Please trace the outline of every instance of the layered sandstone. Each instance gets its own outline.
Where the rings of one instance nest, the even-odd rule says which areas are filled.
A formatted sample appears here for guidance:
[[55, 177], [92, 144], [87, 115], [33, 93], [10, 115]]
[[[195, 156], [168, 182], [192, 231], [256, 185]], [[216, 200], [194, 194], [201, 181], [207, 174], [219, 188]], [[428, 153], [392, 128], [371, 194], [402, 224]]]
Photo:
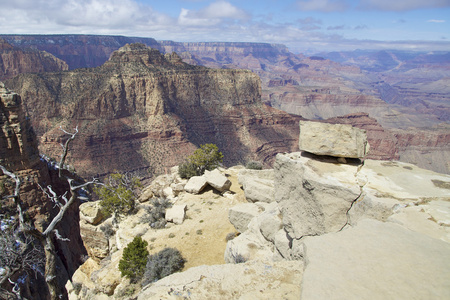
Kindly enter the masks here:
[[5, 80], [13, 77], [19, 74], [24, 73], [50, 72], [66, 70], [68, 69], [68, 65], [63, 61], [57, 58], [51, 54], [46, 52], [29, 49], [23, 50], [12, 46], [4, 40], [0, 38], [0, 80]]
[[23, 49], [36, 49], [50, 53], [62, 60], [66, 62], [70, 69], [92, 67], [96, 67], [101, 65], [107, 61], [111, 53], [128, 43], [133, 43], [140, 42], [154, 47], [158, 44], [153, 38], [138, 38], [118, 36], [77, 35], [0, 35], [0, 37], [16, 47]]
[[80, 173], [93, 175], [107, 173], [116, 170], [127, 171], [150, 168], [151, 172], [162, 172], [165, 168], [178, 164], [200, 144], [215, 143], [224, 154], [226, 165], [254, 158], [270, 163], [276, 153], [295, 149], [298, 138], [298, 118], [261, 104], [260, 83], [258, 76], [249, 71], [228, 69], [224, 70], [211, 69], [182, 63], [177, 55], [163, 55], [156, 50], [140, 45], [127, 45], [112, 54], [110, 60], [101, 67], [60, 73], [47, 73], [40, 76], [29, 74], [20, 76], [8, 82], [11, 88], [21, 93], [30, 111], [34, 127], [41, 140], [41, 151], [50, 156], [55, 156], [56, 143], [60, 138], [59, 125], [70, 126], [78, 124], [81, 132], [78, 142], [74, 143], [74, 159], [78, 162], [77, 169]]

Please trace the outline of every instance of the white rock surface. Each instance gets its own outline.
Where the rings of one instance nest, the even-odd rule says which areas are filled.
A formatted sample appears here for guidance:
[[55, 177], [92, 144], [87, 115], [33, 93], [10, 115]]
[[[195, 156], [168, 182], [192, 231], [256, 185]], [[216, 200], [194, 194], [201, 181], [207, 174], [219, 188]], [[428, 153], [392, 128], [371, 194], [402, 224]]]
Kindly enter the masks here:
[[205, 177], [203, 176], [192, 176], [187, 183], [184, 188], [185, 191], [194, 194], [198, 194], [207, 186], [207, 182]]
[[340, 232], [327, 234], [317, 237], [307, 237], [303, 240], [305, 259], [308, 263], [304, 273], [301, 300], [320, 299], [381, 299], [450, 299], [450, 244], [404, 228], [398, 225], [389, 222], [385, 223], [368, 219], [360, 221], [357, 226], [347, 228]]
[[201, 266], [192, 268], [182, 273], [176, 273], [162, 279], [144, 288], [137, 300], [160, 299], [194, 299], [198, 300], [221, 299], [240, 299], [244, 300], [263, 299], [299, 299], [300, 295], [300, 284], [302, 276], [303, 264], [301, 261], [288, 261], [272, 262], [253, 261], [241, 264], [231, 264], [208, 266]]
[[208, 184], [215, 189], [220, 192], [223, 192], [229, 189], [231, 185], [231, 181], [223, 174], [217, 169], [215, 169], [211, 171], [206, 170], [204, 176]]
[[309, 121], [300, 121], [300, 126], [299, 149], [305, 151], [318, 155], [327, 155], [336, 157], [355, 158], [362, 158], [369, 152], [369, 145], [367, 141], [366, 131], [352, 126], [348, 124], [332, 124]]
[[242, 233], [248, 229], [248, 225], [253, 218], [257, 216], [264, 211], [261, 207], [255, 204], [251, 203], [242, 203], [230, 208], [228, 213], [230, 221], [236, 229], [238, 231]]
[[166, 210], [165, 218], [167, 222], [171, 222], [177, 224], [182, 224], [185, 218], [187, 206], [186, 204], [182, 204], [180, 205], [174, 205]]
[[269, 204], [265, 211], [260, 214], [256, 217], [257, 225], [259, 230], [266, 240], [270, 241], [270, 242], [274, 243], [276, 234], [279, 230], [283, 228], [282, 219], [281, 213], [276, 202], [274, 202]]
[[274, 165], [275, 173], [275, 185], [277, 189], [275, 196], [281, 210], [284, 227], [291, 237], [297, 239], [305, 235], [318, 235], [339, 230], [348, 222], [347, 212], [362, 192], [356, 176], [360, 166], [355, 164], [334, 164], [329, 162], [327, 158], [310, 159], [298, 152], [289, 154], [278, 154]]
[[242, 186], [244, 190], [245, 196], [248, 201], [257, 202], [264, 202], [269, 203], [275, 201], [274, 194], [274, 173], [273, 169], [259, 170], [250, 170], [244, 169], [239, 172], [238, 181]]

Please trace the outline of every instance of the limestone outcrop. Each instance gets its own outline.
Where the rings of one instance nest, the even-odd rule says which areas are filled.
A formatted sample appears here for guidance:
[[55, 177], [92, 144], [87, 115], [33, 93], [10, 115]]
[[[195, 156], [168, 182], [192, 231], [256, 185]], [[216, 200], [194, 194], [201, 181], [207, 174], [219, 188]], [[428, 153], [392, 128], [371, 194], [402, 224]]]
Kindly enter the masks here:
[[334, 234], [328, 234], [317, 237], [305, 237], [304, 242], [304, 256], [308, 263], [303, 275], [301, 299], [394, 299], [447, 299], [450, 295], [448, 280], [450, 276], [450, 261], [447, 257], [450, 253], [450, 244], [407, 229], [391, 222], [384, 222], [368, 219], [364, 219], [355, 226]]
[[369, 145], [367, 141], [367, 136], [365, 131], [346, 124], [331, 124], [308, 121], [300, 121], [300, 128], [299, 149], [302, 151], [306, 151], [318, 155], [326, 155], [335, 157], [352, 158], [364, 158], [369, 151]]
[[273, 170], [276, 201], [268, 204], [263, 202], [247, 203], [252, 206], [260, 205], [263, 209], [249, 221], [245, 221], [247, 230], [243, 231], [237, 217], [244, 214], [240, 205], [230, 209], [230, 220], [242, 234], [228, 242], [224, 256], [227, 263], [235, 263], [241, 260], [302, 260], [305, 264], [301, 285], [302, 290], [298, 297], [302, 299], [384, 299], [392, 297], [398, 299], [439, 299], [449, 297], [450, 289], [446, 282], [450, 279], [448, 255], [450, 255], [450, 231], [448, 225], [450, 221], [450, 176], [422, 169], [407, 163], [370, 160], [348, 159], [347, 163], [341, 163], [337, 157], [317, 155], [305, 152], [277, 154]]
[[153, 284], [146, 287], [139, 295], [138, 300], [155, 299], [163, 299], [186, 298], [203, 300], [215, 298], [216, 299], [278, 299], [281, 297], [284, 299], [297, 299], [300, 292], [300, 286], [297, 284], [301, 281], [302, 275], [303, 263], [300, 261], [284, 261], [274, 262], [250, 261], [242, 264], [232, 264], [208, 266], [203, 266], [192, 268], [182, 273], [177, 273], [162, 279]]

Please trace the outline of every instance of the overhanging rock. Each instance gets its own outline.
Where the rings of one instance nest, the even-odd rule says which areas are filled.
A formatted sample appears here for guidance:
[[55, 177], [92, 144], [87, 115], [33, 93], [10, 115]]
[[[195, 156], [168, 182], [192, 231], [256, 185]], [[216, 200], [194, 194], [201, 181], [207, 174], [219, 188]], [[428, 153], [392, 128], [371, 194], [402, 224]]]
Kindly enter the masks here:
[[352, 126], [348, 124], [332, 124], [309, 121], [299, 121], [300, 126], [299, 149], [305, 151], [318, 155], [326, 155], [335, 157], [354, 158], [362, 158], [369, 152], [369, 146], [367, 139], [366, 131]]

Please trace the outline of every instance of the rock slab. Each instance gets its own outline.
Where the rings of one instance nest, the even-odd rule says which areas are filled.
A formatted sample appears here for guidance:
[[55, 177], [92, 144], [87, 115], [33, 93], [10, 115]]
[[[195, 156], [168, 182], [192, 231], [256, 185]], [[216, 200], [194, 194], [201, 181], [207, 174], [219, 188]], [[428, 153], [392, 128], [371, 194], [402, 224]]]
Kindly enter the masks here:
[[165, 217], [166, 221], [171, 222], [177, 224], [182, 224], [185, 218], [186, 208], [187, 210], [187, 206], [186, 204], [183, 204], [179, 205], [175, 205], [170, 208], [167, 209]]
[[410, 230], [389, 222], [384, 223], [376, 220], [365, 219], [360, 221], [357, 226], [348, 228], [338, 233], [327, 234], [319, 237], [305, 237], [304, 242], [304, 257], [308, 263], [304, 273], [301, 300], [318, 299], [450, 299], [450, 244]]
[[203, 176], [194, 176], [192, 177], [191, 177], [185, 186], [184, 189], [186, 192], [194, 194], [198, 194], [207, 186], [207, 182], [205, 177]]
[[318, 155], [326, 155], [335, 157], [354, 158], [362, 158], [369, 152], [369, 146], [367, 139], [366, 131], [352, 126], [348, 124], [332, 124], [308, 121], [299, 121], [300, 126], [299, 149], [305, 151]]
[[289, 154], [278, 154], [274, 165], [275, 173], [275, 185], [277, 189], [275, 197], [282, 215], [283, 226], [291, 238], [297, 239], [307, 235], [319, 235], [340, 230], [348, 221], [347, 214], [353, 203], [361, 195], [361, 188], [357, 180], [358, 165], [348, 164], [337, 164], [329, 163], [326, 157], [319, 157], [315, 159], [311, 159], [298, 152]]
[[231, 185], [231, 181], [227, 179], [227, 177], [221, 173], [218, 169], [215, 169], [211, 171], [206, 170], [204, 175], [206, 180], [209, 185], [215, 189], [220, 192], [223, 192], [229, 189]]
[[208, 266], [207, 265], [191, 268], [182, 273], [176, 273], [166, 277], [144, 288], [138, 296], [137, 300], [158, 299], [248, 299], [299, 299], [301, 286], [300, 286], [303, 269], [303, 263], [299, 261], [261, 262], [263, 261], [248, 261], [250, 262], [239, 264], [228, 264]]

